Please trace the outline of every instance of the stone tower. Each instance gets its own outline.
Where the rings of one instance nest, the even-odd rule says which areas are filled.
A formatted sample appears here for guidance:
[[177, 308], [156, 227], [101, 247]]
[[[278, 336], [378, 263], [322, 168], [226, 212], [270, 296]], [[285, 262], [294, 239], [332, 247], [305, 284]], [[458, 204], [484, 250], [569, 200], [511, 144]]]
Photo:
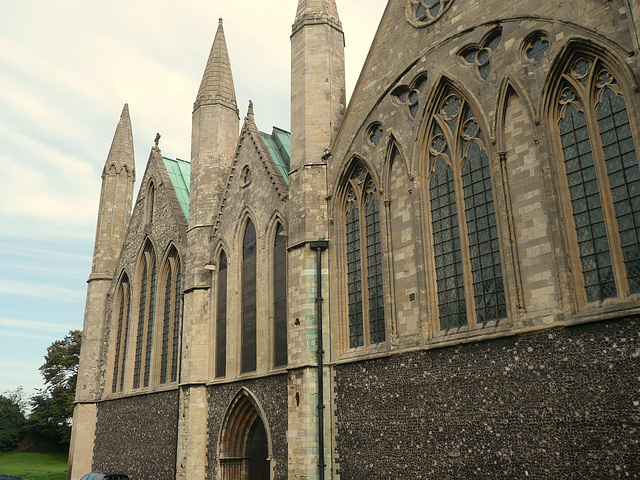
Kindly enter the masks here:
[[[332, 464], [326, 454], [322, 459], [319, 437], [319, 411], [324, 411], [324, 425], [330, 425], [329, 409], [323, 409], [318, 394], [316, 294], [316, 253], [311, 248], [310, 243], [328, 237], [326, 198], [327, 193], [326, 174], [328, 155], [345, 110], [344, 37], [335, 0], [299, 0], [291, 37], [291, 157], [289, 197], [289, 318], [297, 325], [289, 335], [290, 365], [306, 367], [292, 369], [289, 396], [289, 477], [314, 479], [322, 477], [324, 471], [329, 478], [329, 469], [322, 466]], [[329, 345], [327, 332], [324, 328], [325, 345]], [[325, 252], [322, 262], [327, 266]], [[326, 444], [330, 438], [323, 434]], [[327, 288], [325, 275], [323, 290]], [[324, 326], [328, 317], [324, 315]]]
[[[125, 103], [102, 174], [102, 182], [92, 268], [89, 278], [84, 320], [83, 336], [74, 415], [74, 427], [70, 451], [70, 465], [79, 472], [90, 471], [93, 452], [93, 445], [96, 417], [96, 401], [101, 398], [100, 381], [101, 360], [104, 332], [104, 325], [108, 294], [114, 276], [116, 264], [120, 253], [131, 216], [135, 178], [135, 165], [133, 139], [128, 107]], [[79, 460], [76, 462], [71, 461], [75, 455]]]
[[192, 118], [191, 169], [191, 182], [185, 282], [182, 370], [180, 401], [181, 414], [180, 418], [177, 463], [177, 478], [205, 478], [207, 409], [200, 406], [206, 404], [206, 384], [209, 374], [209, 336], [211, 271], [204, 267], [211, 261], [210, 237], [215, 216], [219, 210], [225, 184], [234, 155], [239, 131], [239, 117], [233, 80], [227, 47], [221, 18], [217, 30], [194, 106]]

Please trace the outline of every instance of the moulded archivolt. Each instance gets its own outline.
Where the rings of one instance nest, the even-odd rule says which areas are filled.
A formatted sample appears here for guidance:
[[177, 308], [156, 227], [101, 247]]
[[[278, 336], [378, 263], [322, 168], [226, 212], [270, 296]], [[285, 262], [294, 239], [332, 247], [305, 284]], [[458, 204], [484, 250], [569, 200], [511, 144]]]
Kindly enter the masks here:
[[407, 0], [405, 11], [407, 21], [415, 27], [424, 27], [432, 24], [439, 20], [449, 8], [453, 2], [453, 0]]

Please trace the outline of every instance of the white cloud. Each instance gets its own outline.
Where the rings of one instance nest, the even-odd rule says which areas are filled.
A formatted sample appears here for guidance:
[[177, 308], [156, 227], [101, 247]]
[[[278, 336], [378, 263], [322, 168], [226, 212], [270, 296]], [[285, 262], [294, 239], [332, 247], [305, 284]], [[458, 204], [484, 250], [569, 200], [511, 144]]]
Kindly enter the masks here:
[[24, 282], [13, 280], [0, 279], [0, 294], [20, 295], [29, 297], [33, 297], [62, 302], [74, 302], [83, 301], [86, 295], [85, 291], [76, 290], [49, 284]]
[[[37, 321], [0, 317], [0, 326], [5, 327], [29, 330], [48, 331], [66, 333], [70, 330], [69, 325]], [[12, 332], [16, 334], [24, 333], [25, 335], [28, 333], [22, 332]], [[45, 340], [51, 337], [49, 336], [44, 336]]]

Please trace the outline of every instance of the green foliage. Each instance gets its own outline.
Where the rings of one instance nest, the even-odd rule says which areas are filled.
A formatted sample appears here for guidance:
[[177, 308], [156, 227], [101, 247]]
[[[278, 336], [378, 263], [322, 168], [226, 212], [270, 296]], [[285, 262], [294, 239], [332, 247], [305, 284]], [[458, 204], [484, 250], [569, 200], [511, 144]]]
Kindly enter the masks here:
[[70, 331], [64, 339], [55, 341], [47, 350], [45, 357], [45, 363], [39, 368], [45, 380], [45, 388], [31, 398], [32, 411], [29, 420], [28, 427], [31, 432], [49, 437], [63, 444], [69, 444], [77, 377], [81, 340], [81, 331]]
[[16, 452], [0, 455], [0, 473], [29, 479], [30, 480], [66, 480], [67, 464], [68, 453], [66, 452], [45, 453], [27, 452]]
[[21, 435], [23, 432], [25, 423], [24, 408], [22, 401], [22, 389], [20, 386], [16, 391], [10, 392], [6, 392], [0, 396], [0, 451], [9, 451], [16, 448]]

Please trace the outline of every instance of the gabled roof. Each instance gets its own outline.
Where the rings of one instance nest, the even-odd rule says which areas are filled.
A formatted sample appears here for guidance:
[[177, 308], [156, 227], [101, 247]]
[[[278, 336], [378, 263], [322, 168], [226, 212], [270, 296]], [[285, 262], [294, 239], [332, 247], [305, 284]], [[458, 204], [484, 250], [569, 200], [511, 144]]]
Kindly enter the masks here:
[[271, 135], [260, 131], [260, 133], [264, 141], [268, 148], [274, 162], [280, 171], [286, 183], [289, 184], [290, 156], [291, 150], [290, 133], [286, 131], [274, 126]]
[[190, 177], [191, 165], [189, 161], [178, 159], [174, 159], [163, 157], [164, 162], [181, 207], [187, 220], [189, 219], [189, 206], [190, 184]]

